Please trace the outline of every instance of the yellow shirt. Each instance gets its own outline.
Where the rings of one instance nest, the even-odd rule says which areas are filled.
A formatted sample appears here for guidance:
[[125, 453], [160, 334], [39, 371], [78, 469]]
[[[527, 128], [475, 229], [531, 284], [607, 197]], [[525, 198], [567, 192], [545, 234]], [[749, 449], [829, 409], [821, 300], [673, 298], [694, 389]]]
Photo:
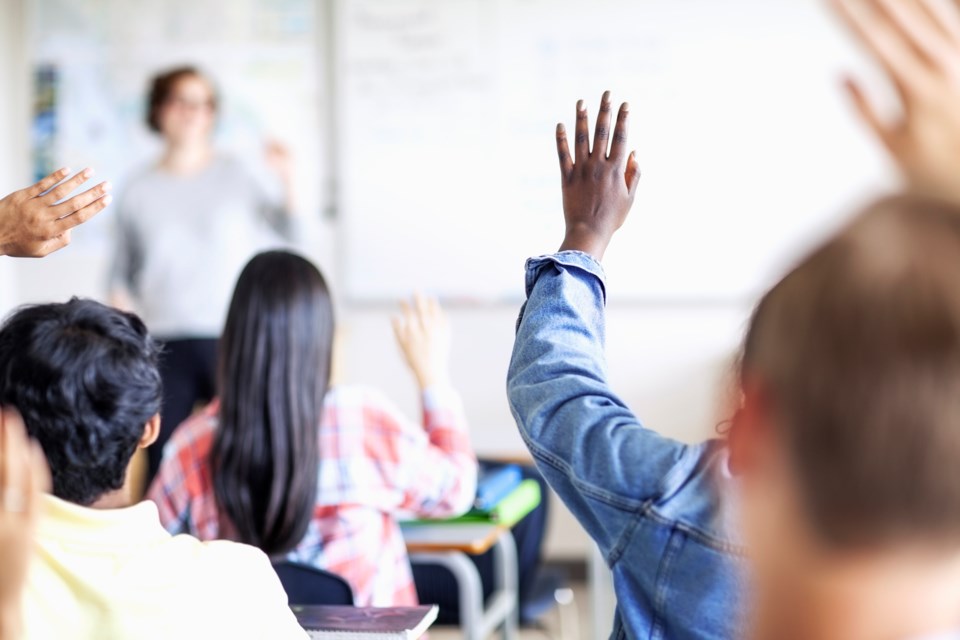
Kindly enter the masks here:
[[225, 541], [203, 542], [186, 535], [171, 536], [161, 527], [155, 505], [147, 501], [125, 509], [97, 510], [79, 506], [45, 495], [44, 513], [38, 529], [36, 551], [24, 599], [25, 640], [82, 640], [226, 638], [237, 639], [305, 639], [306, 635], [287, 606], [287, 597], [265, 554], [253, 547]]

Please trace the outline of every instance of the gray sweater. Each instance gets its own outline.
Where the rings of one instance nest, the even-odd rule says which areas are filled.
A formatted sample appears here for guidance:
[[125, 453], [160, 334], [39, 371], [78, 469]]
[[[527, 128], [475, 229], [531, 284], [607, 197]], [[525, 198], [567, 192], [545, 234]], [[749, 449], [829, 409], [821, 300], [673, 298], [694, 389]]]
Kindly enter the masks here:
[[137, 309], [154, 335], [165, 339], [188, 338], [214, 338], [220, 335], [226, 312], [237, 277], [248, 260], [257, 252], [284, 245], [292, 236], [288, 215], [276, 198], [271, 198], [239, 161], [228, 157], [216, 157], [206, 169], [193, 176], [176, 176], [152, 166], [131, 178], [118, 201], [115, 249], [110, 283], [112, 290], [125, 290], [137, 302]]

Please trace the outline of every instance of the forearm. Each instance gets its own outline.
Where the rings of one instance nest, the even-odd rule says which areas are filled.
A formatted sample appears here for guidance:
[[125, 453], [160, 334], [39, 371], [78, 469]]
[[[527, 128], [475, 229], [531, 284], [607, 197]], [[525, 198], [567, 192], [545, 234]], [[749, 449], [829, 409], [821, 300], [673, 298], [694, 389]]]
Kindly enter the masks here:
[[610, 400], [614, 397], [607, 384], [604, 345], [605, 293], [601, 266], [581, 252], [563, 252], [530, 262], [527, 275], [528, 300], [523, 308], [508, 376], [508, 395], [523, 435], [535, 444], [549, 448], [550, 453], [567, 458], [573, 443], [570, 432], [584, 427], [588, 422], [583, 419], [593, 412], [581, 405], [592, 397]]
[[431, 471], [430, 477], [425, 477], [421, 491], [419, 515], [426, 517], [448, 517], [458, 515], [466, 511], [472, 503], [476, 493], [477, 459], [470, 441], [465, 411], [459, 395], [451, 386], [439, 385], [425, 389], [422, 394], [423, 404], [423, 426], [428, 438], [427, 464]]

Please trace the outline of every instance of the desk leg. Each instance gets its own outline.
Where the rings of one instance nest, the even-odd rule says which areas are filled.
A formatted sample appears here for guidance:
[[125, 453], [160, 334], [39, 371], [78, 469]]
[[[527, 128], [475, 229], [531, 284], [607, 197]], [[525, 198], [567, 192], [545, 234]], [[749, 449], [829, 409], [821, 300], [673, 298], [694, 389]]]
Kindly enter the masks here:
[[591, 543], [588, 568], [590, 573], [588, 578], [592, 608], [592, 626], [594, 638], [605, 638], [610, 636], [612, 623], [616, 607], [616, 598], [613, 587], [612, 574], [597, 546]]
[[496, 572], [496, 583], [495, 592], [503, 594], [512, 601], [512, 605], [506, 614], [500, 627], [504, 640], [517, 640], [519, 635], [518, 561], [515, 541], [510, 531], [503, 531], [493, 549]]
[[411, 560], [421, 564], [429, 564], [443, 566], [451, 571], [457, 583], [459, 592], [460, 624], [464, 640], [483, 640], [484, 626], [484, 606], [482, 585], [479, 574], [474, 564], [467, 555], [460, 552], [430, 554], [420, 553], [411, 556]]

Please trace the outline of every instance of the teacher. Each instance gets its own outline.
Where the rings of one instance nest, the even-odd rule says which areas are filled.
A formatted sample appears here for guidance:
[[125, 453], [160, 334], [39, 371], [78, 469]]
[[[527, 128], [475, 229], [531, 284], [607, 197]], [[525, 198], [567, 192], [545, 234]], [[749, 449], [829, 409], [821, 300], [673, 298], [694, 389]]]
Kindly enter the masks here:
[[179, 67], [154, 77], [149, 92], [146, 122], [149, 128], [163, 138], [164, 148], [159, 160], [131, 177], [118, 200], [116, 243], [110, 283], [112, 304], [139, 312], [152, 333], [165, 343], [160, 367], [164, 390], [160, 439], [149, 450], [148, 482], [158, 470], [164, 444], [174, 429], [192, 413], [196, 405], [214, 398], [217, 343], [233, 287], [242, 267], [254, 254], [290, 241], [292, 233], [290, 164], [286, 151], [277, 144], [268, 145], [266, 160], [279, 179], [281, 193], [273, 198], [237, 159], [216, 152], [212, 140], [218, 112], [218, 97], [211, 80], [194, 67]]

